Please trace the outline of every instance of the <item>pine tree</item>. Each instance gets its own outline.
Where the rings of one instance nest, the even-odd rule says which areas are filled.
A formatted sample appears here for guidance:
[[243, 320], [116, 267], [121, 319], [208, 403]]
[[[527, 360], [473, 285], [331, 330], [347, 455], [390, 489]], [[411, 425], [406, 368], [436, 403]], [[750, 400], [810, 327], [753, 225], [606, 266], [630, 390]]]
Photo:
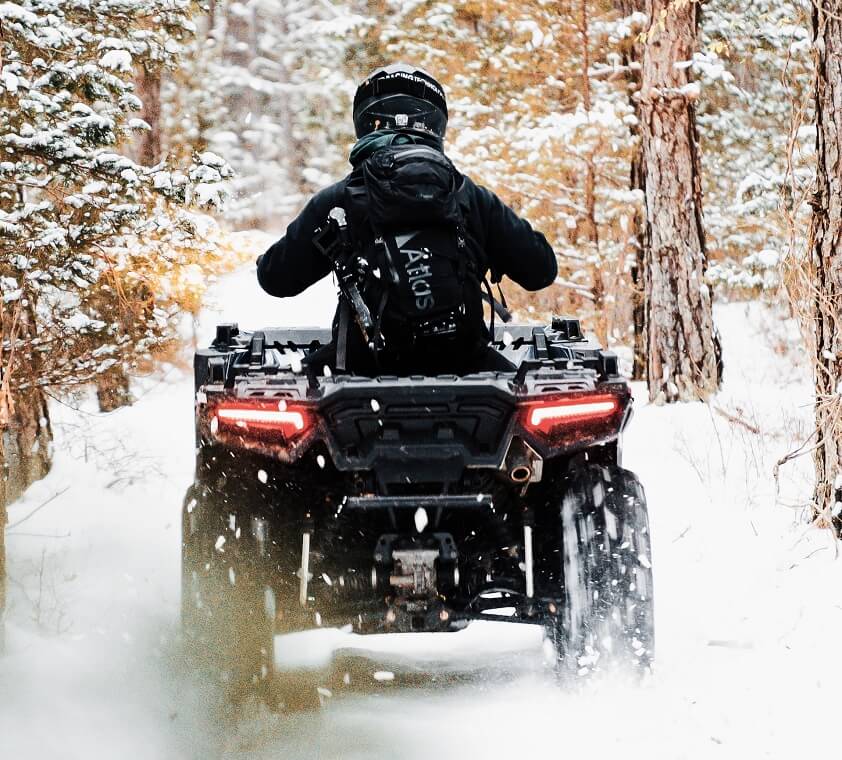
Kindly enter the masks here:
[[153, 50], [172, 55], [169, 41], [186, 39], [192, 30], [188, 0], [99, 0], [95, 5], [57, 0], [24, 0], [0, 5], [0, 213], [0, 462], [2, 466], [1, 507], [50, 468], [48, 396], [95, 381], [102, 373], [133, 366], [172, 339], [179, 306], [174, 285], [183, 266], [196, 260], [183, 244], [185, 236], [195, 237], [195, 219], [178, 213], [177, 206], [218, 200], [226, 171], [223, 161], [208, 153], [185, 173], [139, 164], [123, 153], [131, 139], [148, 127], [133, 115], [142, 105], [134, 93], [133, 67], [144, 64]]
[[647, 380], [651, 399], [659, 403], [707, 398], [717, 390], [719, 382], [719, 349], [714, 330], [710, 290], [705, 280], [706, 255], [702, 208], [701, 169], [695, 119], [695, 104], [700, 88], [688, 78], [688, 68], [697, 46], [699, 5], [691, 0], [647, 0], [649, 27], [646, 36], [640, 97], [644, 159], [647, 222], [645, 275], [648, 358]]

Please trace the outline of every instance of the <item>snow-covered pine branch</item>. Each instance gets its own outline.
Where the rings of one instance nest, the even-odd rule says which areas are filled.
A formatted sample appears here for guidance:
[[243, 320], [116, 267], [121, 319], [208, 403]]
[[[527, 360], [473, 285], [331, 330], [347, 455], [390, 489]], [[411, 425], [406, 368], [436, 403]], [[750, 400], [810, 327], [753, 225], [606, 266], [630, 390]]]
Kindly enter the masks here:
[[[189, 203], [214, 203], [220, 199], [228, 170], [224, 162], [209, 152], [183, 167], [146, 166], [131, 157], [130, 142], [141, 127], [135, 114], [142, 105], [135, 92], [134, 75], [137, 68], [174, 66], [179, 52], [192, 33], [194, 4], [188, 0], [99, 0], [94, 4], [56, 0], [23, 0], [0, 3], [0, 371], [4, 389], [5, 424], [13, 432], [5, 439], [24, 472], [27, 458], [41, 463], [28, 469], [35, 475], [49, 465], [49, 420], [42, 387], [48, 384], [61, 391], [119, 367], [130, 367], [171, 340], [179, 305], [176, 291], [168, 284], [180, 278], [180, 268], [197, 254], [184, 244], [189, 224], [181, 208]], [[0, 496], [13, 499], [14, 489]]]

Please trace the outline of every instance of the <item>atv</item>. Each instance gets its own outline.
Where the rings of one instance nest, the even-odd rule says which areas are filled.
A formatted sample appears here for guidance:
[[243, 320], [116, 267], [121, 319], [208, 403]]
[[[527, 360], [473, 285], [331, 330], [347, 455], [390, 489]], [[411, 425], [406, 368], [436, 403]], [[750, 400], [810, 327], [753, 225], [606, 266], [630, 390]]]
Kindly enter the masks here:
[[276, 634], [318, 627], [351, 627], [357, 633], [456, 631], [479, 619], [542, 625], [554, 647], [558, 674], [575, 678], [618, 662], [642, 674], [651, 667], [654, 647], [652, 566], [646, 500], [638, 477], [621, 467], [621, 435], [632, 415], [632, 397], [628, 382], [619, 374], [617, 357], [585, 337], [576, 319], [554, 318], [550, 326], [497, 326], [493, 344], [517, 369], [460, 376], [363, 377], [345, 374], [314, 375], [301, 360], [330, 341], [329, 330], [273, 329], [243, 333], [233, 324], [218, 325], [212, 346], [195, 354], [197, 472], [183, 504], [182, 623], [194, 649], [221, 671], [235, 698], [255, 692], [277, 707], [283, 700], [282, 677], [274, 678]]

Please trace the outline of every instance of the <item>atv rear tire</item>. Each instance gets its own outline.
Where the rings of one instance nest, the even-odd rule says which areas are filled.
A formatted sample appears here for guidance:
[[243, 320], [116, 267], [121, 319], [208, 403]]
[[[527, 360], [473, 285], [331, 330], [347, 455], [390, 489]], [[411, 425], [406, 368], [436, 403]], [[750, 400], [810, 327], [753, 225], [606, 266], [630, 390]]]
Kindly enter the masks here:
[[563, 582], [563, 601], [557, 615], [548, 622], [548, 633], [556, 647], [559, 675], [585, 675], [605, 669], [609, 665], [630, 666], [640, 676], [651, 669], [654, 652], [654, 607], [649, 522], [643, 488], [634, 474], [615, 465], [588, 464], [567, 479], [561, 506], [561, 571]]
[[206, 485], [198, 484], [191, 487], [185, 498], [183, 516], [182, 570], [182, 624], [185, 638], [195, 659], [214, 673], [224, 684], [227, 702], [236, 705], [253, 695], [272, 705], [271, 683], [273, 674], [275, 601], [268, 579], [268, 561], [260, 554], [246, 518], [229, 509], [222, 496]]

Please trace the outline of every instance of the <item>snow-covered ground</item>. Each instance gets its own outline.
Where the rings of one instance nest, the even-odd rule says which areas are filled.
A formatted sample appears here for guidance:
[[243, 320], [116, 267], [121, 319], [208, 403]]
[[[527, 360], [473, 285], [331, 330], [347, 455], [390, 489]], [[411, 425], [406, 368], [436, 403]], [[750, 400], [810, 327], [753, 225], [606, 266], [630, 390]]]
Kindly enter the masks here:
[[[828, 535], [806, 528], [800, 508], [811, 490], [809, 457], [782, 467], [777, 487], [773, 478], [774, 462], [805, 440], [810, 430], [809, 378], [793, 327], [765, 307], [733, 304], [716, 310], [727, 361], [725, 388], [712, 405], [647, 406], [643, 387], [636, 387], [637, 413], [625, 442], [625, 464], [640, 474], [648, 493], [653, 528], [659, 665], [651, 682], [639, 689], [617, 681], [596, 682], [578, 691], [559, 691], [544, 668], [539, 630], [487, 623], [452, 635], [359, 638], [338, 634], [296, 637], [281, 648], [293, 660], [334, 645], [368, 653], [357, 662], [362, 690], [329, 698], [321, 714], [290, 717], [261, 713], [230, 730], [220, 723], [210, 690], [185, 667], [178, 644], [180, 503], [192, 470], [192, 394], [190, 373], [174, 368], [138, 382], [136, 405], [107, 415], [55, 405], [56, 459], [54, 471], [11, 507], [9, 533], [10, 607], [7, 618], [7, 654], [0, 661], [0, 758], [293, 758], [462, 757], [466, 751], [489, 758], [567, 755], [637, 758], [787, 758], [839, 752], [836, 722], [842, 698], [842, 663], [835, 650], [842, 628], [842, 564]], [[262, 295], [248, 270], [226, 278], [198, 328], [199, 340], [206, 341], [216, 321], [235, 320], [244, 325], [329, 323], [333, 290], [327, 282], [300, 298], [283, 303]], [[414, 675], [410, 684], [374, 680], [374, 672], [400, 668]]]

